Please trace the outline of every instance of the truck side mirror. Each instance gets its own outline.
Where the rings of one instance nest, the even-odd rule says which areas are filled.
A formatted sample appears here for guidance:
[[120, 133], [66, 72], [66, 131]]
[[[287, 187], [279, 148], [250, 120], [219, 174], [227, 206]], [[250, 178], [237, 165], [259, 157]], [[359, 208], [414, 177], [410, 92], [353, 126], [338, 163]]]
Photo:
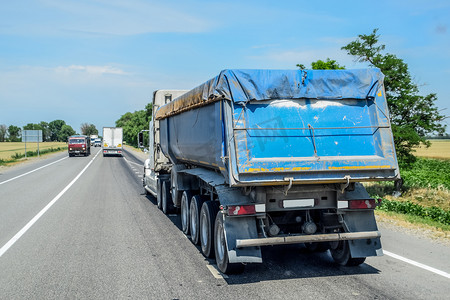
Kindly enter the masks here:
[[143, 144], [143, 132], [139, 132], [138, 135], [138, 144], [139, 148], [143, 148], [144, 147]]

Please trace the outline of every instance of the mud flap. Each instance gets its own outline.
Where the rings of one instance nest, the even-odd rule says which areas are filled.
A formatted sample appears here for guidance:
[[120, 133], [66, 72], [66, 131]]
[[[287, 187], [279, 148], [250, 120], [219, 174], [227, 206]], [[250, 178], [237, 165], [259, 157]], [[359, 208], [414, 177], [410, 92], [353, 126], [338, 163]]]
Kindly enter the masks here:
[[262, 261], [261, 251], [260, 247], [254, 247], [236, 248], [236, 239], [253, 239], [258, 238], [256, 218], [254, 217], [229, 217], [225, 216], [224, 224], [226, 241], [227, 242], [228, 256], [230, 263], [261, 263]]
[[[370, 211], [346, 212], [343, 216], [345, 223], [348, 228], [349, 232], [372, 231], [378, 231], [374, 214], [374, 213], [371, 209]], [[351, 255], [354, 258], [374, 256], [379, 256], [383, 255], [380, 238], [374, 238], [376, 239], [353, 240], [348, 241], [349, 246]]]

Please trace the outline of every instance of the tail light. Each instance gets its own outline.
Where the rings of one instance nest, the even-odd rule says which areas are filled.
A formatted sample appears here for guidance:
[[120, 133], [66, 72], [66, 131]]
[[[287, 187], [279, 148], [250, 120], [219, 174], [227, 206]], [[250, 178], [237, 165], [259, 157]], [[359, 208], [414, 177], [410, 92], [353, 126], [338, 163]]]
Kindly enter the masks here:
[[364, 200], [355, 200], [349, 201], [349, 209], [375, 209], [376, 205], [376, 203], [375, 199], [368, 199]]
[[259, 213], [264, 213], [265, 211], [265, 204], [257, 204], [255, 205], [239, 205], [227, 206], [226, 211], [228, 216], [248, 215], [253, 215]]

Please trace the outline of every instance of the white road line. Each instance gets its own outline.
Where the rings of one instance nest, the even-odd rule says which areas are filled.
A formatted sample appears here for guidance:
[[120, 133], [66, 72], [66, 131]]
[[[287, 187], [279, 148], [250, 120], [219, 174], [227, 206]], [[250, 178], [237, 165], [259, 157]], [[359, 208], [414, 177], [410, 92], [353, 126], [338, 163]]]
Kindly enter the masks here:
[[67, 156], [48, 164], [40, 167], [38, 168], [23, 174], [17, 176], [2, 182], [0, 182], [0, 185], [11, 181], [21, 177], [27, 175], [36, 171], [44, 168], [51, 165], [63, 160], [69, 157]]
[[208, 269], [216, 279], [220, 279], [229, 278], [226, 274], [221, 273], [215, 266], [208, 264], [206, 265]]
[[383, 253], [386, 255], [391, 257], [402, 261], [415, 266], [423, 269], [437, 274], [450, 279], [450, 274], [448, 273], [437, 269], [426, 265], [407, 258], [401, 256], [385, 250], [383, 250]]
[[67, 190], [73, 185], [93, 162], [100, 152], [97, 153], [89, 162], [84, 168], [66, 187], [54, 198], [30, 221], [12, 238], [2, 247], [0, 249], [0, 257], [17, 241], [32, 227], [35, 222], [39, 220], [51, 206], [56, 203]]

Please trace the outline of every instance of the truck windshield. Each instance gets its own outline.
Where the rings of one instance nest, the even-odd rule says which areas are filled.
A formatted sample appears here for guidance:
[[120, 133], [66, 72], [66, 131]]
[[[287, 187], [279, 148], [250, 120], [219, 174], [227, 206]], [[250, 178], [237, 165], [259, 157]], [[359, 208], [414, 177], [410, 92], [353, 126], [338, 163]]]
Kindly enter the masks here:
[[70, 139], [69, 142], [69, 144], [82, 144], [84, 143], [84, 139]]

